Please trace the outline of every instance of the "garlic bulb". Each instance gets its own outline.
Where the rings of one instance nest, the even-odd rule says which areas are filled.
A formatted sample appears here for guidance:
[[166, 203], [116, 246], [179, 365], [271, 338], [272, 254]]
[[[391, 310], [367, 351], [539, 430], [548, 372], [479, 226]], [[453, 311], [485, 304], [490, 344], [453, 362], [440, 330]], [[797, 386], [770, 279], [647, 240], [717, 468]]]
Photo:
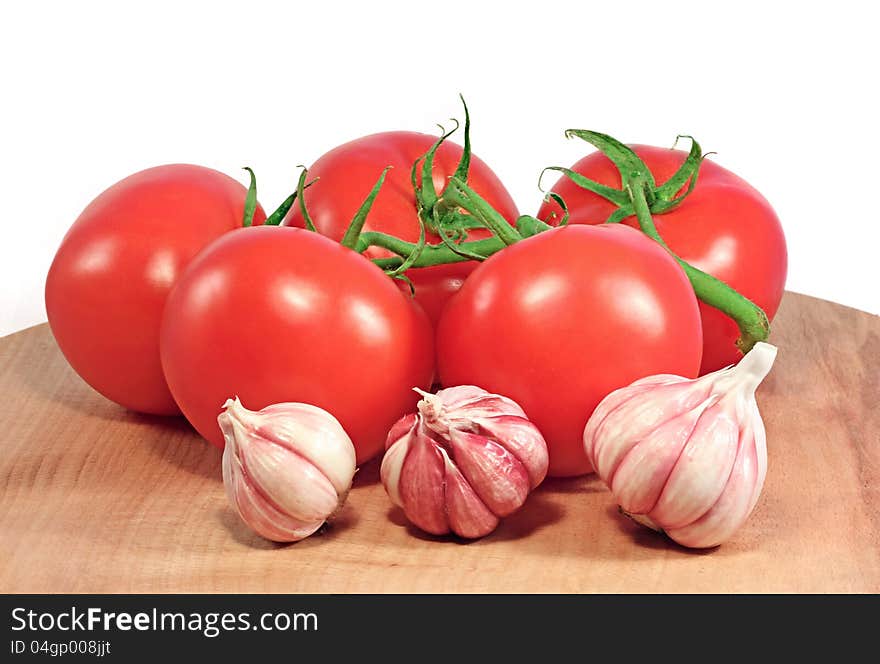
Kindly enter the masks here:
[[356, 471], [354, 446], [338, 421], [329, 413], [317, 407], [301, 403], [282, 403], [271, 405], [257, 412], [247, 410], [237, 398], [227, 400], [218, 419], [225, 441], [222, 463], [223, 479], [228, 499], [243, 521], [264, 538], [280, 542], [298, 541], [312, 534], [343, 505]]
[[774, 363], [777, 348], [761, 341], [737, 364], [693, 380], [671, 375], [650, 376], [609, 394], [597, 407], [586, 425], [584, 436], [585, 450], [599, 477], [606, 483], [623, 511], [637, 521], [665, 533], [679, 544], [690, 547], [713, 547], [728, 539], [747, 519], [760, 496], [767, 469], [765, 429], [753, 394]]
[[548, 466], [547, 446], [541, 434], [515, 402], [473, 386], [460, 386], [441, 390], [434, 395], [417, 390], [424, 397], [418, 404], [418, 413], [407, 415], [396, 423], [389, 433], [381, 469], [381, 480], [391, 500], [403, 509], [410, 522], [429, 533], [439, 535], [451, 532], [465, 538], [481, 537], [493, 531], [501, 518], [517, 510], [524, 502], [527, 496], [545, 477]]

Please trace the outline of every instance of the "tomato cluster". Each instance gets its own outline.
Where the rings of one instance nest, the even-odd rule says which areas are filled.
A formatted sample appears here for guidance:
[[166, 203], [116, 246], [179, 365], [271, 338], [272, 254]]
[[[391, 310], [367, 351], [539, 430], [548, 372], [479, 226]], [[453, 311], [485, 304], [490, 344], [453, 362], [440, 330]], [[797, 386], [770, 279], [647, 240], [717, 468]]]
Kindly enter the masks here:
[[[223, 440], [216, 420], [227, 397], [238, 396], [255, 409], [286, 400], [317, 404], [337, 417], [354, 442], [359, 464], [379, 454], [391, 424], [412, 409], [418, 397], [412, 388], [472, 384], [517, 400], [548, 441], [551, 476], [576, 475], [591, 470], [580, 443], [584, 426], [596, 404], [609, 392], [650, 374], [671, 373], [691, 377], [737, 360], [750, 327], [739, 318], [750, 306], [772, 318], [782, 294], [786, 268], [785, 241], [773, 209], [748, 183], [720, 167], [681, 151], [598, 142], [613, 147], [587, 156], [562, 177], [536, 217], [519, 216], [512, 198], [490, 167], [470, 153], [467, 126], [464, 147], [412, 131], [375, 134], [339, 146], [318, 159], [308, 172], [313, 181], [268, 218], [250, 191], [226, 175], [198, 166], [176, 164], [144, 170], [110, 187], [85, 209], [63, 240], [46, 280], [46, 305], [51, 328], [70, 365], [96, 390], [129, 409], [156, 414], [183, 413], [204, 438], [221, 447]], [[651, 173], [628, 181], [634, 158]], [[375, 178], [390, 165], [383, 183]]]

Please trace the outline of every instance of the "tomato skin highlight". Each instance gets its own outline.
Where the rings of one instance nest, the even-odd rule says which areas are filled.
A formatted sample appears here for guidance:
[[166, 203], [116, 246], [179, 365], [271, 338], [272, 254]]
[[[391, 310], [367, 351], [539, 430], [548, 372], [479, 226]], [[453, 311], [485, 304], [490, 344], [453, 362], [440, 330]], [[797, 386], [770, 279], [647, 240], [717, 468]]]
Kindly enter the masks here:
[[185, 272], [168, 299], [161, 332], [162, 363], [169, 386], [184, 414], [203, 437], [220, 448], [224, 441], [216, 419], [226, 399], [235, 396], [254, 411], [278, 402], [305, 402], [325, 409], [338, 419], [355, 444], [358, 464], [382, 451], [388, 430], [402, 415], [413, 410], [419, 397], [412, 387], [429, 388], [434, 374], [433, 334], [425, 313], [368, 259], [319, 234], [295, 228], [265, 227], [240, 229], [221, 238], [201, 253]]
[[[787, 249], [783, 230], [775, 211], [758, 191], [739, 176], [707, 159], [702, 162], [696, 185], [688, 197], [679, 207], [669, 212], [653, 216], [657, 231], [677, 255], [692, 265], [722, 280], [763, 309], [771, 321], [783, 296], [787, 272]], [[703, 322], [704, 348], [700, 375], [737, 363], [743, 354], [734, 345], [740, 333], [734, 321], [717, 309], [700, 302], [700, 309]], [[563, 197], [569, 209], [571, 224], [602, 224], [615, 209], [613, 204], [562, 177], [551, 190]], [[651, 170], [659, 185], [668, 180], [687, 156], [684, 151], [633, 144], [633, 149]], [[600, 152], [593, 152], [577, 162], [571, 169], [608, 186], [620, 187], [620, 175], [610, 160]], [[553, 213], [560, 214], [558, 205], [551, 201], [541, 207], [537, 217], [548, 222]], [[634, 216], [621, 223], [639, 227]]]
[[[246, 188], [229, 176], [207, 167], [185, 164], [169, 164], [142, 170], [112, 185], [89, 204], [68, 231], [55, 256], [46, 280], [45, 301], [49, 323], [58, 345], [75, 371], [99, 393], [131, 410], [160, 415], [180, 414], [163, 377], [159, 353], [159, 329], [165, 300], [180, 273], [201, 249], [222, 235], [242, 225]], [[261, 224], [267, 216], [258, 205], [253, 223]]]
[[[409, 242], [419, 241], [419, 226], [416, 200], [411, 181], [412, 164], [431, 148], [437, 137], [422, 133], [406, 131], [390, 131], [365, 136], [340, 145], [321, 156], [309, 169], [309, 179], [319, 179], [304, 192], [304, 200], [317, 231], [337, 241], [341, 240], [353, 216], [385, 167], [392, 166], [366, 220], [364, 230], [387, 233]], [[406, 272], [416, 289], [416, 300], [423, 308], [433, 323], [437, 321], [445, 303], [477, 265], [471, 261], [448, 265], [413, 269]], [[468, 179], [469, 184], [513, 225], [518, 215], [516, 205], [502, 183], [484, 162], [472, 153]], [[454, 174], [463, 151], [461, 146], [446, 139], [434, 155], [433, 184], [438, 194], [445, 188], [447, 179]], [[298, 203], [291, 209], [282, 224], [303, 228], [304, 222]], [[365, 254], [371, 258], [389, 257], [394, 254], [372, 246]], [[474, 240], [491, 236], [487, 230], [477, 229], [469, 232], [469, 239]], [[430, 245], [441, 242], [436, 234], [428, 233], [426, 239]]]
[[671, 256], [643, 234], [625, 226], [571, 226], [550, 230], [521, 241], [490, 257], [476, 270], [447, 305], [437, 330], [438, 369], [442, 385], [472, 384], [506, 396], [519, 403], [547, 440], [550, 456], [550, 476], [575, 476], [591, 471], [582, 443], [583, 430], [593, 410], [608, 393], [645, 376], [664, 372], [695, 378], [700, 367], [702, 339], [698, 305], [687, 277]]

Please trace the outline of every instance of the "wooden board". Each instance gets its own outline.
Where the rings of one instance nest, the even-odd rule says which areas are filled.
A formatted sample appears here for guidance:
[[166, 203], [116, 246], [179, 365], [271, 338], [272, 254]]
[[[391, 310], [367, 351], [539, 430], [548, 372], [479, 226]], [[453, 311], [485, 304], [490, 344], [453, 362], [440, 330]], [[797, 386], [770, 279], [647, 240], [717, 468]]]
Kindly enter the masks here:
[[880, 592], [880, 318], [814, 298], [788, 293], [770, 339], [781, 348], [776, 367], [757, 394], [768, 433], [769, 470], [764, 491], [753, 517], [733, 540], [711, 551], [688, 551], [618, 515], [610, 495], [594, 477], [548, 481], [490, 537], [471, 543], [425, 536], [408, 527], [379, 484], [376, 462], [362, 469], [340, 518], [324, 533], [292, 546], [273, 545], [252, 534], [227, 506], [220, 477], [220, 452], [204, 443], [181, 418], [148, 417], [127, 412], [94, 393], [69, 369], [45, 324], [0, 340], [0, 592], [803, 592]]

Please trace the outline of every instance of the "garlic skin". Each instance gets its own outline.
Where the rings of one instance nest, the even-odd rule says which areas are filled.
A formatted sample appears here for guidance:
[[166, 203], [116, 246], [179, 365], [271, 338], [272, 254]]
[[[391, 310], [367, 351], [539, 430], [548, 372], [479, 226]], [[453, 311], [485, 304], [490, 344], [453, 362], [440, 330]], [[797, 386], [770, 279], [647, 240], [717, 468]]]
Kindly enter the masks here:
[[760, 341], [738, 364], [691, 380], [672, 375], [652, 375], [611, 393], [597, 407], [584, 429], [585, 450], [599, 477], [610, 489], [622, 511], [642, 524], [663, 532], [681, 545], [694, 548], [715, 547], [729, 538], [747, 519], [760, 496], [767, 470], [766, 432], [753, 393], [772, 367], [778, 349]]
[[354, 446], [339, 422], [328, 412], [311, 405], [300, 403], [282, 403], [271, 405], [259, 411], [247, 410], [237, 398], [227, 400], [218, 419], [225, 441], [222, 463], [223, 480], [228, 500], [245, 523], [266, 539], [278, 542], [294, 542], [309, 536], [341, 508], [348, 494], [356, 469]]
[[522, 409], [512, 400], [474, 386], [460, 386], [443, 389], [432, 395], [417, 389], [423, 398], [418, 404], [418, 412], [405, 416], [394, 425], [389, 433], [380, 472], [382, 482], [393, 503], [402, 508], [410, 521], [424, 531], [437, 536], [452, 532], [463, 538], [477, 538], [487, 535], [496, 528], [500, 520], [520, 508], [529, 494], [546, 476], [549, 460], [546, 443], [538, 430], [526, 417]]

